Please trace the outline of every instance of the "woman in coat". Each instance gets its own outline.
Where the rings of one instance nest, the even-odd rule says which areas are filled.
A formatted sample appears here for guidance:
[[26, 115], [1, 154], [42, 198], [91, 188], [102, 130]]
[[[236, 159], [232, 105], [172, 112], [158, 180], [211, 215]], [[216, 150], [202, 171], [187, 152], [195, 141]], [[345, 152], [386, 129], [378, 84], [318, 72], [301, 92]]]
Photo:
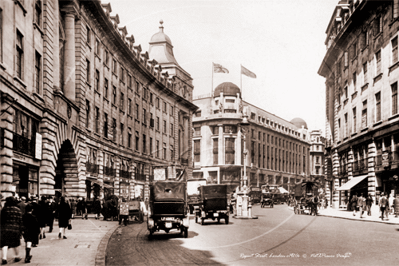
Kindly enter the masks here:
[[1, 240], [2, 256], [2, 264], [7, 264], [7, 252], [9, 247], [14, 249], [15, 255], [15, 261], [17, 262], [21, 260], [19, 256], [19, 252], [18, 248], [20, 245], [20, 241], [22, 230], [22, 217], [20, 209], [16, 206], [17, 204], [14, 197], [7, 197], [4, 207], [1, 211]]
[[59, 229], [59, 233], [58, 238], [68, 239], [67, 238], [65, 235], [65, 228], [67, 228], [71, 218], [72, 214], [72, 212], [70, 206], [66, 201], [65, 197], [63, 196], [62, 196], [58, 206], [57, 208], [57, 212]]
[[96, 216], [95, 215], [95, 219], [99, 219], [100, 218], [101, 210], [101, 203], [99, 199], [97, 198], [95, 198], [93, 205], [93, 209]]
[[23, 234], [26, 245], [26, 252], [25, 263], [29, 263], [32, 257], [30, 254], [32, 244], [38, 243], [39, 235], [41, 230], [40, 227], [39, 223], [36, 217], [31, 213], [33, 209], [31, 204], [26, 207], [26, 211], [22, 218], [23, 222]]

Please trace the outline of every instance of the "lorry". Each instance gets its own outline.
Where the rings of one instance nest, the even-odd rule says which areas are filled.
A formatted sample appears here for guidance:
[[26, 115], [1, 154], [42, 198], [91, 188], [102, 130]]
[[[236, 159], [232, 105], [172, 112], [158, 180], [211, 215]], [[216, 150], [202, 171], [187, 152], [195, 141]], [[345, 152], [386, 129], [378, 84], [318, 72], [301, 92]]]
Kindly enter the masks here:
[[203, 185], [199, 187], [200, 197], [200, 204], [198, 209], [195, 209], [195, 223], [201, 221], [201, 225], [205, 225], [204, 224], [205, 219], [210, 219], [215, 220], [216, 218], [219, 223], [220, 219], [224, 219], [225, 223], [228, 224], [229, 222], [229, 209], [227, 191], [227, 185], [219, 184], [213, 184], [211, 185]]
[[147, 227], [149, 231], [149, 238], [156, 232], [162, 230], [168, 233], [172, 230], [178, 230], [186, 239], [188, 235], [189, 219], [186, 192], [186, 182], [172, 181], [154, 181], [150, 186], [150, 195], [149, 206], [147, 214]]
[[187, 180], [187, 198], [190, 211], [190, 214], [193, 214], [195, 209], [199, 209], [200, 200], [199, 191], [199, 187], [203, 185], [206, 185], [206, 179], [191, 179]]

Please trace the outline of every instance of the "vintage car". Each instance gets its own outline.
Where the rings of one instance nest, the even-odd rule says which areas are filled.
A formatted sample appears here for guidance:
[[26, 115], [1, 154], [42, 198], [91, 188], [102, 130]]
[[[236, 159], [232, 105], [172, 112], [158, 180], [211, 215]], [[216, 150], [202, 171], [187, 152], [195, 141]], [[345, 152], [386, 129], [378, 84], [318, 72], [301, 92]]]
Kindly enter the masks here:
[[199, 187], [200, 195], [200, 203], [199, 208], [195, 210], [195, 223], [201, 221], [202, 226], [205, 223], [205, 219], [217, 220], [219, 223], [222, 218], [227, 225], [229, 222], [229, 208], [227, 192], [227, 185], [223, 185], [219, 184], [218, 185], [214, 184], [215, 185], [204, 185]]
[[156, 181], [150, 185], [150, 199], [148, 213], [147, 226], [150, 238], [154, 232], [162, 230], [168, 233], [172, 230], [178, 230], [186, 239], [188, 235], [189, 221], [188, 209], [186, 195], [186, 182], [168, 181]]
[[264, 192], [266, 193], [262, 193], [261, 198], [260, 204], [261, 202], [261, 208], [268, 206], [271, 208], [275, 207], [274, 206], [274, 194], [270, 192]]

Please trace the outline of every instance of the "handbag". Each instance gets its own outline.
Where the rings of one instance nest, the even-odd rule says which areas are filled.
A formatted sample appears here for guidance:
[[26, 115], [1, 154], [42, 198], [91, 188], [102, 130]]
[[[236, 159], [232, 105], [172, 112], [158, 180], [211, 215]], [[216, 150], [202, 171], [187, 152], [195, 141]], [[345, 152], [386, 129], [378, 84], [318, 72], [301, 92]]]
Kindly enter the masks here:
[[72, 228], [71, 220], [69, 220], [68, 223], [68, 230], [71, 230]]

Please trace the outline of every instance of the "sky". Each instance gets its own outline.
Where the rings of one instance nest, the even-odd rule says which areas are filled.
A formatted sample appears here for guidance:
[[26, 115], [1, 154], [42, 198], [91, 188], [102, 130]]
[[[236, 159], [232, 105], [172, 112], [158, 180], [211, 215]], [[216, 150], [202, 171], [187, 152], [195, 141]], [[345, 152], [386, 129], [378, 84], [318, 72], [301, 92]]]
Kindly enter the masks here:
[[[306, 121], [309, 130], [321, 129], [325, 134], [325, 79], [317, 74], [326, 52], [326, 30], [338, 0], [201, 0], [103, 0], [102, 3], [111, 3], [112, 15], [119, 14], [121, 28], [126, 25], [129, 37], [133, 33], [136, 45], [140, 44], [144, 51], [148, 51], [150, 38], [159, 31], [160, 21], [163, 20], [164, 32], [171, 39], [175, 57], [180, 66], [192, 75], [194, 87], [194, 96], [209, 94], [218, 85], [223, 82], [232, 82], [241, 88], [244, 100], [288, 121], [299, 116]], [[229, 70], [229, 74], [212, 73], [212, 63], [218, 63]], [[240, 74], [241, 65], [257, 75], [255, 79]]]

